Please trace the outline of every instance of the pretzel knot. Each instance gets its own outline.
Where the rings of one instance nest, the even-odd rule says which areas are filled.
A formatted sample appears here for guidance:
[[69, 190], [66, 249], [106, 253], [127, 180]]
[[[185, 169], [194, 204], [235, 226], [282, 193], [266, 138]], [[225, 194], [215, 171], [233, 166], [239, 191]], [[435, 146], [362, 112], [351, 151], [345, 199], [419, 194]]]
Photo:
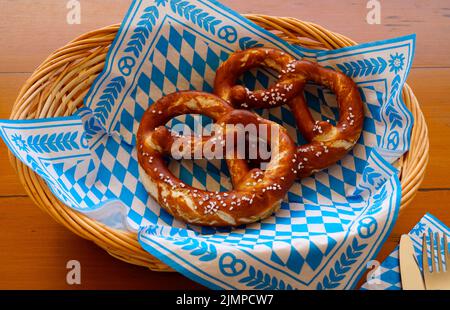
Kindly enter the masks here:
[[[341, 73], [321, 66], [310, 61], [298, 60], [280, 50], [269, 48], [254, 48], [234, 53], [220, 66], [216, 73], [214, 84], [214, 93], [237, 108], [269, 108], [288, 104], [294, 116], [299, 130], [308, 143], [298, 146], [295, 170], [299, 178], [305, 177], [338, 161], [355, 145], [362, 131], [364, 117], [363, 104], [356, 85], [352, 79]], [[336, 95], [339, 112], [339, 118], [335, 126], [326, 121], [315, 121], [310, 112], [303, 94], [304, 87], [308, 81], [324, 86], [333, 91]], [[251, 91], [237, 84], [237, 79], [245, 72], [256, 67], [265, 67], [275, 70], [279, 74], [277, 82], [266, 89]]]
[[[283, 127], [270, 121], [261, 118], [252, 112], [234, 109], [230, 104], [215, 95], [196, 91], [184, 91], [170, 94], [155, 102], [144, 114], [137, 133], [137, 145], [140, 177], [145, 188], [158, 203], [172, 215], [189, 223], [210, 226], [233, 226], [250, 223], [267, 217], [277, 210], [286, 193], [295, 180], [294, 165], [296, 154], [296, 146]], [[233, 156], [226, 159], [234, 189], [227, 192], [213, 192], [194, 188], [183, 182], [172, 174], [165, 164], [164, 157], [172, 154], [174, 145], [179, 145], [181, 140], [188, 140], [189, 147], [181, 151], [186, 152], [194, 152], [196, 146], [211, 143], [218, 136], [197, 138], [188, 136], [180, 136], [170, 132], [164, 125], [172, 118], [179, 115], [192, 113], [205, 115], [213, 119], [220, 128], [219, 140], [229, 143], [225, 138], [235, 127], [227, 125], [240, 124], [266, 125], [271, 132], [277, 131], [276, 140], [271, 142], [275, 147], [271, 151], [271, 160], [264, 171], [257, 169], [249, 169], [246, 160]], [[268, 134], [267, 140], [274, 140], [274, 135]], [[215, 143], [217, 147], [223, 143]]]

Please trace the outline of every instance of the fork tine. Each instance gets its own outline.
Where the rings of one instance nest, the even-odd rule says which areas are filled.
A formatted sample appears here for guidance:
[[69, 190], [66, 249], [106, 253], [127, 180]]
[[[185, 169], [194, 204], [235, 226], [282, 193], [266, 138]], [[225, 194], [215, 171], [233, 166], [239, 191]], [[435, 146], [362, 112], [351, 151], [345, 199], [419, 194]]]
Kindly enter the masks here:
[[437, 238], [436, 242], [437, 246], [437, 252], [438, 264], [439, 272], [443, 272], [443, 264], [441, 252], [441, 240], [440, 235], [441, 234], [437, 233]]
[[434, 237], [434, 233], [432, 232], [429, 233], [430, 243], [430, 250], [432, 265], [432, 272], [436, 272], [437, 271], [436, 267], [435, 256]]
[[447, 272], [449, 267], [450, 269], [450, 259], [449, 255], [448, 242], [446, 234], [444, 234], [444, 250], [445, 264], [446, 270]]
[[423, 234], [422, 243], [422, 260], [423, 272], [425, 273], [429, 273], [428, 255], [427, 246], [427, 233], [425, 233]]

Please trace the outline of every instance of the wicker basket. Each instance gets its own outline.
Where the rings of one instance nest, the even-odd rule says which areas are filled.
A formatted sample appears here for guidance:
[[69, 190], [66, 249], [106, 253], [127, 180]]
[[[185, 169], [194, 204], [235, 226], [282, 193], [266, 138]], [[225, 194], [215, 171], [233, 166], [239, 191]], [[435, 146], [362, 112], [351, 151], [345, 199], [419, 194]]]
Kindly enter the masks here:
[[[97, 75], [102, 71], [108, 50], [119, 28], [118, 24], [84, 34], [53, 53], [41, 64], [23, 86], [13, 107], [10, 119], [29, 119], [71, 115], [83, 103], [83, 99]], [[144, 266], [156, 271], [171, 271], [172, 269], [143, 250], [137, 240], [135, 233], [120, 231], [107, 227], [64, 205], [54, 196], [42, 179], [10, 153], [10, 159], [18, 174], [28, 194], [39, 207], [48, 213], [57, 221], [78, 235], [94, 242], [115, 257], [130, 263]], [[399, 162], [402, 189], [401, 210], [411, 202], [423, 178], [428, 159], [429, 143], [426, 124], [417, 100], [410, 88], [406, 84], [403, 91], [404, 100], [415, 119], [411, 140], [411, 149]], [[261, 15], [245, 15], [251, 20], [290, 42], [311, 48], [322, 49], [334, 49], [354, 45], [354, 41], [342, 35], [329, 31], [318, 25], [286, 17], [273, 17]]]

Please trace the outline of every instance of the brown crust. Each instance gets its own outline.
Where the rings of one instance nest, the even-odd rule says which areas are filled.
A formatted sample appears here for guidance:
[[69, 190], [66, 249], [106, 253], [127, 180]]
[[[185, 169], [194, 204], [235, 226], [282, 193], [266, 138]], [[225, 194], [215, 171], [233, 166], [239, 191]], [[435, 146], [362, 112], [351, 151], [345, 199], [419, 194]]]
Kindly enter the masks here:
[[[153, 104], [144, 114], [137, 133], [137, 152], [143, 184], [155, 200], [172, 215], [189, 223], [207, 226], [233, 226], [250, 223], [267, 217], [279, 208], [281, 201], [295, 180], [294, 165], [296, 147], [284, 128], [272, 122], [262, 119], [255, 114], [244, 110], [234, 110], [227, 102], [212, 94], [193, 91], [186, 91], [171, 94], [162, 98]], [[272, 160], [265, 171], [258, 169], [249, 169], [245, 160], [234, 158], [226, 159], [232, 178], [234, 189], [228, 192], [212, 192], [196, 189], [184, 183], [172, 174], [164, 163], [163, 156], [170, 154], [172, 145], [179, 139], [192, 138], [175, 136], [164, 126], [170, 119], [176, 116], [191, 113], [202, 114], [211, 118], [226, 131], [226, 124], [266, 124], [278, 130], [278, 152], [272, 155]], [[204, 138], [192, 143], [208, 143], [208, 138]]]
[[[353, 80], [340, 72], [325, 68], [313, 62], [302, 60], [297, 60], [291, 56], [279, 50], [270, 48], [254, 48], [234, 53], [217, 69], [213, 92], [236, 107], [245, 108], [269, 108], [288, 104], [293, 113], [300, 131], [308, 143], [304, 145], [298, 146], [295, 170], [299, 178], [308, 176], [318, 170], [328, 167], [342, 158], [356, 143], [362, 131], [364, 118], [363, 104], [356, 85]], [[339, 119], [335, 127], [324, 121], [315, 121], [310, 113], [302, 91], [307, 81], [311, 81], [329, 88], [336, 94], [339, 111]], [[265, 90], [250, 91], [242, 86], [236, 84], [236, 80], [246, 71], [258, 67], [268, 67], [275, 70], [279, 73], [278, 81]]]

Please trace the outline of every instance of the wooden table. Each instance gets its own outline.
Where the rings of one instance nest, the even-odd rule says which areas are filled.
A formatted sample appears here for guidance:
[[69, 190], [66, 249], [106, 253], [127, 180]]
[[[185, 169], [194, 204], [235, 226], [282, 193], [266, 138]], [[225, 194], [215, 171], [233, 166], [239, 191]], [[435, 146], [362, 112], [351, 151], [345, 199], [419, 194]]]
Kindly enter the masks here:
[[[381, 25], [370, 25], [366, 23], [367, 1], [346, 0], [337, 2], [332, 0], [301, 1], [297, 0], [279, 1], [247, 0], [243, 1], [221, 0], [225, 4], [242, 13], [257, 13], [293, 17], [314, 22], [334, 31], [342, 33], [359, 42], [365, 42], [412, 33], [417, 33], [417, 51], [412, 71], [408, 80], [419, 100], [427, 118], [431, 140], [431, 155], [426, 177], [413, 203], [401, 214], [393, 231], [378, 257], [380, 261], [389, 254], [398, 243], [401, 234], [408, 232], [426, 212], [430, 212], [450, 226], [450, 176], [450, 65], [450, 2], [442, 0], [398, 0], [382, 1], [381, 11], [382, 15]], [[113, 258], [92, 243], [74, 235], [37, 208], [26, 194], [8, 161], [5, 144], [0, 143], [0, 289], [197, 289], [203, 287], [176, 273], [159, 273], [125, 263]], [[70, 25], [66, 23], [66, 0], [0, 0], [0, 119], [8, 118], [12, 105], [21, 86], [40, 62], [54, 50], [78, 35], [94, 29], [121, 21], [131, 0], [81, 0], [81, 25]], [[81, 285], [66, 285], [66, 262], [74, 258], [81, 262]]]

